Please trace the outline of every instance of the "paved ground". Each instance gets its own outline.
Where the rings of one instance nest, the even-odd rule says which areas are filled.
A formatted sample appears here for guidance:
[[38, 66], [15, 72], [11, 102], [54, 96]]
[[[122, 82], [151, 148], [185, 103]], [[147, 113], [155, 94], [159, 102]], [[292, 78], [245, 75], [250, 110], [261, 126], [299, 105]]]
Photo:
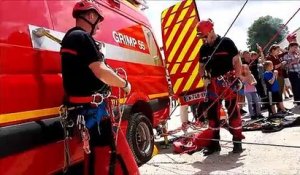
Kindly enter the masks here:
[[[193, 154], [194, 155], [180, 154], [173, 154], [171, 148], [165, 149], [161, 148], [160, 144], [157, 143], [159, 150], [159, 154], [155, 156], [146, 164], [140, 167], [140, 171], [142, 175], [155, 174], [160, 175], [187, 174], [185, 175], [196, 174], [265, 174], [300, 174], [300, 148], [291, 148], [275, 146], [268, 146], [247, 144], [243, 144], [243, 146], [246, 150], [240, 154], [233, 154], [229, 152], [232, 150], [232, 143], [221, 142], [222, 149], [220, 153], [204, 157], [201, 151]], [[244, 142], [264, 143], [268, 144], [291, 145], [300, 147], [300, 127], [293, 127], [291, 128], [286, 128], [278, 132], [270, 133], [263, 133], [260, 131], [254, 131], [244, 132], [246, 138]], [[179, 112], [177, 109], [169, 123], [169, 128], [173, 129], [180, 126]], [[231, 140], [231, 136], [227, 130], [223, 129], [221, 131], [221, 139], [226, 140]], [[294, 106], [290, 101], [285, 102], [286, 107], [291, 108]], [[297, 108], [293, 108], [295, 113], [300, 114], [300, 109], [298, 106]]]

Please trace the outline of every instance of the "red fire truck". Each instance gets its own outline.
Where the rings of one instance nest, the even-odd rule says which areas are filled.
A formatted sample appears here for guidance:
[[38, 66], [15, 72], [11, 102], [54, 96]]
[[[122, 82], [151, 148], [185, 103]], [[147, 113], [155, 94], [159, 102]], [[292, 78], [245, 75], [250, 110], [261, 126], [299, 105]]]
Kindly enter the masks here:
[[[42, 28], [57, 38], [61, 40], [67, 30], [76, 24], [71, 14], [76, 0], [0, 0], [0, 171], [2, 175], [34, 175], [53, 174], [61, 172], [64, 164], [64, 155], [63, 134], [59, 119], [59, 109], [64, 95], [61, 74], [60, 53], [59, 55], [60, 45], [56, 42], [47, 37], [35, 36], [35, 30]], [[165, 70], [159, 49], [153, 35], [151, 27], [147, 19], [142, 13], [140, 9], [143, 5], [143, 1], [135, 0], [94, 0], [100, 5], [105, 17], [98, 32], [95, 36], [96, 40], [102, 44], [107, 62], [113, 68], [122, 68], [126, 70], [128, 78], [132, 85], [132, 93], [126, 98], [121, 98], [119, 101], [124, 108], [122, 128], [126, 136], [138, 164], [146, 163], [151, 157], [153, 151], [154, 141], [153, 130], [168, 119], [170, 102]], [[83, 157], [81, 144], [73, 138], [70, 142], [71, 165], [81, 164]], [[117, 89], [113, 89], [113, 94], [117, 95]]]

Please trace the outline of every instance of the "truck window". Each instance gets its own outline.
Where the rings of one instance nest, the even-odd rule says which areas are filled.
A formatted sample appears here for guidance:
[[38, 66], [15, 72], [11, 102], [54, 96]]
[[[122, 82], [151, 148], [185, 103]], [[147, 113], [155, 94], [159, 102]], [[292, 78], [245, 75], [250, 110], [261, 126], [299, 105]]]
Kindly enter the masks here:
[[155, 65], [159, 66], [163, 66], [162, 60], [161, 57], [159, 50], [159, 49], [156, 43], [153, 35], [151, 31], [148, 29], [144, 27], [143, 27], [145, 35], [146, 35], [146, 39], [149, 47], [149, 50], [151, 57], [153, 60], [155, 64]]

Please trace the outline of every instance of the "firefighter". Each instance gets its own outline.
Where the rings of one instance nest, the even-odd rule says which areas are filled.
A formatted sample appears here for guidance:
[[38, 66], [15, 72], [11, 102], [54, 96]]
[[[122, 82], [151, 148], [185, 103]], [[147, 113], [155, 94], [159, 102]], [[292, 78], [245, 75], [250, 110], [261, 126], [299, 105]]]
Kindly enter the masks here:
[[[75, 106], [75, 110], [70, 111], [69, 115], [76, 118], [77, 123], [83, 142], [83, 148], [85, 152], [84, 167], [84, 172], [89, 175], [98, 174], [138, 174], [138, 169], [127, 143], [122, 133], [118, 135], [118, 145], [115, 145], [114, 139], [115, 137], [112, 126], [112, 122], [107, 111], [107, 104], [105, 99], [109, 93], [109, 86], [119, 87], [123, 89], [128, 95], [131, 90], [131, 86], [129, 82], [118, 75], [104, 63], [104, 56], [100, 51], [92, 35], [94, 35], [99, 28], [99, 23], [103, 21], [104, 17], [102, 12], [96, 3], [88, 0], [83, 0], [75, 4], [72, 14], [76, 21], [76, 26], [68, 30], [61, 43], [61, 51], [62, 69], [63, 85], [66, 95], [66, 104], [70, 106]], [[122, 156], [122, 152], [126, 152], [127, 156]], [[130, 173], [133, 169], [134, 173]]]
[[[240, 82], [235, 78], [240, 76], [241, 72], [241, 65], [242, 65], [238, 50], [234, 43], [230, 38], [224, 37], [223, 38], [216, 34], [214, 30], [214, 22], [209, 18], [208, 20], [201, 20], [197, 25], [197, 36], [202, 39], [203, 43], [202, 47], [200, 49], [200, 67], [199, 71], [201, 78], [206, 73], [210, 74], [211, 81], [207, 88], [210, 108], [207, 111], [207, 117], [209, 121], [209, 128], [205, 131], [197, 135], [195, 139], [200, 138], [199, 140], [195, 140], [196, 145], [206, 146], [204, 151], [204, 155], [208, 155], [221, 150], [219, 142], [220, 136], [220, 129], [222, 122], [220, 119], [220, 110], [222, 101], [225, 100], [225, 105], [228, 111], [229, 129], [230, 132], [233, 136], [233, 153], [239, 153], [243, 151], [240, 141], [245, 138], [242, 133], [242, 126], [241, 117], [237, 102], [237, 96], [236, 92], [241, 86]], [[215, 141], [204, 142], [201, 138], [210, 138], [211, 136]], [[226, 81], [231, 80], [233, 81]]]

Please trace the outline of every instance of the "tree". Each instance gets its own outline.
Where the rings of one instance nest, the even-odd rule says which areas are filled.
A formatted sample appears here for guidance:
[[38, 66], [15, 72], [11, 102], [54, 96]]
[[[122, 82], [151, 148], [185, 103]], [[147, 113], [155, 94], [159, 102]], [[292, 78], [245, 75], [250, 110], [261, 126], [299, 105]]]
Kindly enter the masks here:
[[249, 49], [257, 51], [256, 43], [257, 43], [262, 46], [263, 49], [275, 35], [281, 30], [281, 31], [278, 35], [267, 47], [264, 51], [264, 52], [268, 51], [269, 47], [274, 43], [277, 43], [283, 40], [286, 35], [288, 34], [288, 30], [287, 26], [284, 26], [283, 21], [282, 19], [277, 18], [273, 18], [273, 17], [268, 15], [268, 16], [261, 17], [254, 21], [254, 22], [248, 29], [248, 35], [247, 44]]

